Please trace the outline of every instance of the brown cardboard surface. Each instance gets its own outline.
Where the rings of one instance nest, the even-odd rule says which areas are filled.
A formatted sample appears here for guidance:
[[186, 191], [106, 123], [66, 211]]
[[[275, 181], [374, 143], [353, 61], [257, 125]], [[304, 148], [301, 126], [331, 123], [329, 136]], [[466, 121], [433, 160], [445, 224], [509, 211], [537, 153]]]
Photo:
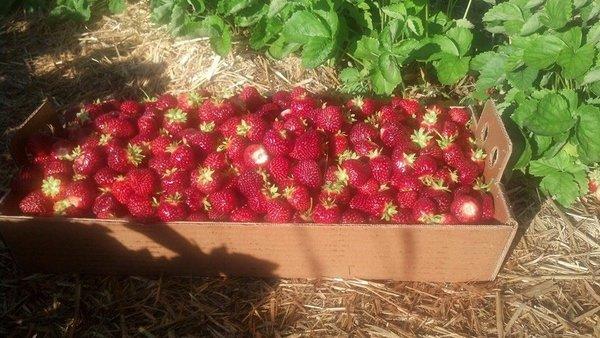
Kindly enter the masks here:
[[[516, 227], [499, 181], [511, 149], [510, 141], [492, 103], [487, 103], [475, 130], [478, 138], [486, 125], [488, 130], [486, 139], [478, 141], [489, 152], [498, 149], [497, 161], [486, 164], [485, 178], [493, 179], [492, 191], [495, 201], [498, 224], [482, 225], [405, 225], [385, 224], [353, 225], [201, 223], [181, 222], [147, 225], [125, 220], [113, 220], [46, 218], [10, 215], [14, 200], [10, 194], [1, 202], [0, 233], [21, 267], [28, 271], [115, 274], [234, 275], [272, 277], [335, 277], [429, 281], [469, 281], [494, 279], [516, 233]], [[45, 117], [30, 117], [22, 126], [17, 140], [24, 140], [24, 133], [37, 129], [56, 115], [47, 103], [35, 111]], [[15, 159], [24, 159], [18, 141], [13, 149]]]

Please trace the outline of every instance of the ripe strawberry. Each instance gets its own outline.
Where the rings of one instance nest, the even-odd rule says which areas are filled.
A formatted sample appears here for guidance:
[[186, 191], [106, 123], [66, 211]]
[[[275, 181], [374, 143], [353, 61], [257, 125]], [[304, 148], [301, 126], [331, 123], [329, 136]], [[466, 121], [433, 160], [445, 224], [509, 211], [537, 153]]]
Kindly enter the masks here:
[[238, 97], [248, 110], [253, 111], [262, 104], [263, 104], [264, 100], [262, 96], [255, 87], [251, 86], [244, 86], [240, 93], [239, 92]]
[[359, 187], [358, 186], [358, 191], [359, 191], [364, 194], [369, 195], [374, 195], [379, 192], [382, 186], [383, 185], [380, 185], [378, 181], [373, 178], [370, 178], [366, 183]]
[[472, 186], [481, 173], [481, 169], [473, 162], [469, 160], [465, 160], [458, 164], [457, 169], [459, 177], [459, 181], [461, 185]]
[[145, 196], [141, 196], [133, 194], [127, 200], [126, 206], [131, 216], [135, 219], [142, 221], [148, 221], [155, 217], [156, 210], [150, 197]]
[[482, 211], [481, 204], [478, 199], [470, 195], [464, 194], [459, 195], [455, 196], [450, 208], [451, 212], [454, 216], [459, 222], [468, 224], [471, 223], [476, 223], [480, 221], [482, 217]]
[[486, 192], [481, 192], [479, 195], [481, 206], [481, 220], [486, 221], [493, 220], [495, 212], [494, 200], [492, 195]]
[[347, 182], [351, 186], [356, 188], [360, 187], [368, 181], [371, 176], [370, 169], [368, 165], [356, 159], [348, 159], [343, 162], [341, 166], [342, 170], [338, 174], [338, 179], [343, 182]]
[[238, 189], [244, 196], [249, 197], [260, 193], [265, 183], [263, 178], [257, 171], [253, 170], [245, 170], [238, 175], [236, 184]]
[[291, 114], [297, 117], [305, 118], [313, 121], [314, 115], [314, 111], [317, 106], [316, 101], [312, 98], [307, 97], [300, 99], [293, 99], [290, 105]]
[[238, 135], [247, 138], [251, 142], [261, 142], [265, 134], [268, 129], [268, 125], [265, 120], [261, 117], [257, 115], [247, 115], [242, 118], [236, 126], [235, 131]]
[[318, 113], [315, 117], [315, 122], [316, 126], [326, 132], [333, 133], [339, 132], [341, 129], [344, 121], [342, 112], [340, 106], [328, 106], [318, 110]]
[[426, 155], [422, 155], [417, 157], [413, 164], [414, 172], [417, 177], [421, 177], [427, 175], [432, 175], [436, 172], [438, 168], [437, 161], [432, 156]]
[[368, 155], [378, 150], [379, 145], [378, 144], [372, 141], [366, 140], [368, 141], [362, 141], [354, 145], [353, 149], [358, 155], [367, 157], [370, 156]]
[[198, 110], [199, 116], [200, 121], [215, 121], [218, 125], [233, 116], [236, 115], [236, 110], [232, 102], [228, 100], [205, 100]]
[[342, 213], [341, 220], [340, 218], [340, 223], [345, 224], [358, 224], [365, 223], [366, 221], [366, 216], [361, 212], [356, 210], [348, 209]]
[[297, 161], [292, 170], [293, 177], [299, 184], [307, 186], [309, 188], [314, 189], [318, 188], [321, 184], [322, 180], [322, 174], [318, 164], [316, 161], [308, 160]]
[[399, 191], [396, 196], [396, 201], [399, 207], [403, 209], [410, 209], [412, 208], [419, 197], [419, 195], [418, 191], [413, 190], [410, 190], [406, 191]]
[[431, 144], [433, 140], [433, 136], [430, 132], [423, 128], [419, 128], [419, 129], [414, 131], [412, 135], [410, 137], [414, 144], [420, 149], [424, 148]]
[[448, 138], [442, 137], [437, 141], [441, 150], [443, 155], [443, 159], [447, 165], [453, 168], [457, 168], [458, 165], [466, 160], [465, 154], [462, 150], [454, 140], [454, 138]]
[[354, 145], [358, 144], [364, 141], [371, 141], [375, 142], [378, 138], [378, 131], [372, 126], [364, 122], [357, 122], [352, 125], [349, 136], [350, 141]]
[[185, 92], [187, 93], [182, 93], [177, 96], [177, 107], [189, 113], [197, 109], [204, 100], [209, 96], [208, 92]]
[[64, 139], [60, 139], [52, 144], [51, 149], [51, 158], [58, 160], [69, 160], [75, 148], [75, 144], [68, 140]]
[[373, 115], [378, 109], [378, 104], [376, 100], [370, 98], [366, 98], [359, 96], [357, 96], [346, 104], [347, 107], [356, 112], [360, 114], [361, 116], [366, 117]]
[[344, 133], [340, 131], [330, 136], [329, 145], [330, 143], [331, 150], [333, 157], [338, 157], [343, 153], [350, 150], [350, 144], [348, 136]]
[[[301, 135], [307, 131], [311, 125], [310, 121], [305, 118], [294, 115], [288, 114], [290, 115], [283, 115], [287, 111], [282, 111], [282, 115], [284, 119], [283, 125], [283, 129], [288, 131], [292, 134], [296, 136]], [[281, 128], [275, 128], [279, 130]]]
[[111, 192], [116, 199], [122, 204], [126, 204], [130, 196], [134, 194], [132, 189], [126, 180], [124, 176], [117, 176], [113, 182], [111, 186]]
[[398, 174], [404, 174], [408, 172], [412, 172], [414, 166], [413, 165], [416, 159], [415, 155], [411, 153], [406, 153], [401, 147], [397, 147], [393, 150], [391, 159], [392, 163], [392, 169], [393, 173]]
[[161, 176], [160, 180], [160, 184], [161, 188], [165, 193], [170, 194], [177, 192], [185, 191], [189, 187], [190, 183], [190, 175], [188, 171], [182, 170], [178, 168], [173, 167], [164, 171]]
[[473, 162], [479, 167], [481, 173], [482, 172], [483, 172], [485, 165], [485, 159], [487, 155], [483, 149], [476, 147], [478, 148], [472, 149], [470, 149], [470, 157]]
[[65, 190], [64, 197], [59, 201], [54, 204], [54, 211], [56, 215], [81, 216], [89, 212], [93, 204], [97, 194], [93, 186], [86, 181], [75, 181], [68, 184]]
[[268, 172], [275, 182], [280, 183], [284, 182], [290, 178], [291, 167], [292, 165], [290, 161], [287, 157], [283, 156], [279, 156], [271, 159], [268, 164]]
[[221, 173], [209, 167], [200, 166], [191, 172], [191, 185], [193, 186], [203, 193], [208, 194], [212, 193], [216, 191], [222, 186], [223, 182], [223, 177]]
[[148, 162], [148, 167], [153, 170], [159, 175], [162, 175], [164, 172], [172, 167], [171, 158], [170, 154], [164, 153], [166, 154], [157, 155], [151, 158]]
[[451, 107], [448, 112], [448, 115], [451, 120], [461, 126], [465, 126], [470, 120], [471, 119], [470, 114], [464, 107]]
[[228, 165], [227, 159], [224, 153], [220, 152], [212, 152], [207, 155], [203, 162], [203, 166], [216, 170], [221, 170], [227, 168], [229, 164]]
[[313, 211], [312, 217], [314, 222], [317, 223], [330, 224], [339, 222], [341, 217], [341, 211], [338, 205], [334, 202], [326, 200], [322, 200], [316, 205]]
[[184, 201], [189, 211], [193, 213], [196, 212], [204, 211], [204, 206], [203, 202], [206, 196], [194, 187], [187, 187], [183, 192]]
[[246, 140], [239, 136], [235, 135], [234, 136], [228, 137], [222, 140], [221, 144], [217, 147], [217, 151], [224, 151], [229, 159], [234, 162], [239, 161], [241, 164], [243, 160], [243, 154], [245, 149], [247, 145]]
[[102, 133], [111, 135], [116, 138], [129, 139], [136, 135], [136, 128], [132, 122], [128, 118], [122, 117], [113, 117], [106, 120], [100, 127]]
[[181, 221], [187, 219], [188, 215], [188, 211], [184, 202], [183, 196], [178, 192], [168, 195], [162, 195], [158, 204], [156, 212], [160, 220], [164, 222]]
[[393, 215], [391, 219], [391, 223], [400, 224], [412, 224], [414, 223], [414, 219], [412, 215], [412, 212], [408, 209], [399, 209], [396, 214]]
[[115, 218], [119, 217], [122, 213], [121, 206], [117, 199], [110, 193], [103, 193], [97, 196], [92, 207], [92, 211], [95, 216], [100, 219], [108, 219]]
[[167, 152], [171, 154], [170, 163], [175, 167], [183, 171], [193, 169], [196, 165], [196, 155], [191, 147], [185, 144], [181, 144], [177, 142], [168, 147]]
[[169, 109], [174, 108], [177, 106], [178, 102], [177, 98], [174, 96], [170, 94], [163, 94], [156, 99], [155, 107], [160, 111], [165, 111]]
[[40, 165], [44, 163], [51, 158], [51, 150], [54, 140], [52, 136], [45, 134], [35, 134], [30, 137], [26, 140], [25, 150], [31, 160], [32, 163]]
[[133, 100], [127, 100], [122, 102], [121, 101], [120, 108], [121, 114], [128, 118], [135, 119], [139, 117], [142, 113], [144, 108], [143, 105]]
[[406, 117], [403, 112], [402, 112], [398, 109], [394, 108], [391, 104], [386, 104], [380, 108], [381, 115], [380, 118], [383, 123], [397, 124], [402, 123], [400, 122], [407, 118]]
[[403, 110], [406, 116], [416, 117], [422, 114], [422, 108], [419, 102], [411, 99], [393, 98], [391, 103], [394, 108]]
[[369, 159], [370, 157], [369, 166], [371, 171], [371, 175], [380, 183], [385, 183], [389, 181], [391, 175], [392, 169], [392, 160], [386, 155], [382, 155], [380, 151], [377, 151], [370, 154]]
[[24, 214], [36, 216], [48, 216], [52, 214], [52, 204], [50, 200], [45, 196], [45, 194], [38, 190], [35, 190], [26, 195], [19, 203], [19, 207], [20, 211]]
[[181, 137], [184, 143], [188, 145], [193, 148], [196, 152], [201, 153], [208, 154], [216, 149], [216, 141], [214, 133], [210, 132], [202, 132], [204, 131], [189, 128], [181, 132]]
[[266, 149], [271, 155], [276, 156], [288, 155], [292, 149], [293, 145], [293, 141], [291, 137], [286, 130], [280, 130], [270, 129], [265, 132], [263, 139], [263, 143]]
[[427, 220], [438, 212], [437, 205], [434, 200], [427, 197], [420, 197], [415, 203], [412, 209], [413, 211], [413, 218], [418, 221], [423, 223], [427, 223]]
[[104, 165], [104, 156], [99, 148], [93, 148], [91, 149], [78, 151], [73, 163], [73, 171], [77, 174], [87, 176], [92, 175], [99, 169]]
[[319, 137], [315, 130], [311, 129], [302, 134], [296, 138], [293, 149], [289, 155], [291, 157], [298, 160], [314, 160], [318, 159], [321, 154], [321, 147]]
[[138, 167], [143, 165], [143, 163], [147, 156], [147, 150], [138, 145], [129, 144], [126, 149], [119, 147], [114, 147], [109, 150], [107, 156], [107, 161], [108, 167], [115, 171], [119, 173], [125, 173], [129, 171], [132, 167]]
[[193, 212], [188, 215], [187, 221], [196, 222], [202, 222], [207, 220], [208, 219], [207, 214], [201, 211], [196, 211], [198, 212]]
[[80, 111], [88, 115], [92, 120], [96, 118], [100, 115], [108, 112], [107, 106], [101, 103], [98, 102], [94, 103], [85, 103]]
[[214, 192], [208, 195], [207, 199], [210, 205], [210, 210], [218, 214], [225, 215], [229, 214], [237, 207], [238, 203], [238, 199], [236, 195], [233, 190], [227, 189]]
[[242, 205], [244, 206], [239, 207], [232, 211], [230, 216], [230, 220], [234, 222], [253, 222], [258, 220], [258, 214], [254, 211], [247, 205]]
[[401, 125], [387, 122], [385, 119], [379, 131], [380, 138], [384, 145], [391, 148], [397, 147], [395, 146], [402, 141], [406, 142], [410, 140], [408, 133]]
[[155, 191], [157, 187], [157, 180], [155, 172], [153, 170], [146, 168], [136, 168], [129, 171], [126, 175], [126, 179], [128, 183], [134, 192], [135, 193], [142, 196], [148, 196], [152, 195]]
[[278, 105], [281, 109], [285, 109], [289, 108], [291, 101], [291, 96], [289, 92], [283, 91], [280, 91], [276, 92], [272, 95], [271, 100]]
[[156, 136], [158, 133], [158, 129], [159, 129], [157, 120], [155, 116], [151, 114], [145, 113], [137, 120], [138, 133], [141, 135]]
[[64, 196], [68, 182], [64, 176], [57, 175], [52, 176], [47, 176], [42, 182], [41, 187], [41, 191], [45, 197], [53, 201], [56, 201], [64, 197]]
[[189, 120], [188, 114], [184, 111], [178, 108], [171, 108], [165, 112], [162, 126], [170, 133], [174, 135], [178, 134], [189, 126]]
[[277, 223], [286, 223], [291, 221], [293, 213], [293, 209], [284, 199], [280, 198], [275, 198], [267, 201], [266, 210], [265, 220], [268, 222]]
[[312, 205], [312, 199], [308, 189], [306, 187], [299, 185], [293, 185], [285, 188], [283, 194], [289, 204], [296, 210], [302, 212], [306, 211], [310, 209]]
[[247, 167], [252, 168], [256, 168], [265, 166], [269, 160], [269, 155], [264, 147], [260, 144], [251, 144], [246, 147], [244, 151], [243, 157], [244, 163]]
[[174, 143], [174, 139], [171, 136], [167, 135], [160, 135], [150, 142], [150, 149], [153, 155], [156, 156], [161, 155], [167, 153], [167, 149], [168, 149], [170, 145]]

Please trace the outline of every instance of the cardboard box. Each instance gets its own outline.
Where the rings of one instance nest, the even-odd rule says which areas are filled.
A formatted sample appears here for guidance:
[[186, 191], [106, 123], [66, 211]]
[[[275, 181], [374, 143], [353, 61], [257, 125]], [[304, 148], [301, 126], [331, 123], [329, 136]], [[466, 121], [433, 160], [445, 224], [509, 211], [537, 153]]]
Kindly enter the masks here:
[[[410, 225], [376, 224], [347, 225], [186, 222], [176, 222], [165, 224], [140, 224], [127, 220], [102, 220], [83, 218], [43, 218], [15, 215], [17, 199], [9, 192], [0, 203], [0, 234], [19, 265], [28, 272], [114, 274], [219, 275], [273, 277], [332, 277], [426, 281], [480, 281], [493, 280], [501, 267], [518, 228], [506, 200], [500, 180], [511, 152], [510, 140], [492, 102], [487, 102], [474, 130], [479, 143], [489, 153], [484, 174], [488, 182], [493, 182], [492, 191], [496, 207], [496, 223], [481, 225]], [[44, 103], [19, 127], [13, 139], [12, 149], [15, 162], [24, 163], [23, 142], [27, 135], [49, 124], [55, 124], [58, 115], [49, 103]]]

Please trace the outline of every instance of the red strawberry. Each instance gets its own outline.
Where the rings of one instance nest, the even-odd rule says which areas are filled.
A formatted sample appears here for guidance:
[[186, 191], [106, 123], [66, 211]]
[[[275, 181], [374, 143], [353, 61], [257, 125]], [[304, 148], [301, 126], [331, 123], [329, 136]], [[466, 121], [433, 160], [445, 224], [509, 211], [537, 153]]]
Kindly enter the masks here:
[[156, 101], [155, 105], [158, 110], [163, 111], [176, 107], [178, 103], [178, 101], [176, 97], [170, 94], [161, 94]]
[[141, 196], [133, 194], [128, 198], [126, 206], [129, 212], [132, 217], [141, 221], [148, 221], [154, 218], [156, 210], [154, 206], [150, 197], [145, 196]]
[[361, 116], [366, 117], [373, 115], [378, 109], [378, 103], [374, 99], [368, 98], [364, 98], [360, 96], [357, 96], [346, 104], [347, 107], [360, 114]]
[[399, 209], [396, 214], [393, 215], [391, 219], [391, 223], [400, 224], [410, 224], [414, 223], [414, 219], [412, 216], [412, 212], [408, 209]]
[[352, 125], [349, 136], [351, 143], [355, 145], [360, 143], [364, 141], [376, 141], [378, 138], [378, 131], [372, 126], [364, 122], [357, 122]]
[[420, 115], [422, 111], [422, 108], [419, 102], [415, 100], [409, 99], [397, 98], [393, 98], [391, 103], [394, 108], [403, 110], [406, 116], [412, 116], [413, 118]]
[[289, 186], [284, 189], [284, 195], [290, 205], [296, 210], [302, 212], [306, 211], [310, 209], [312, 205], [312, 199], [310, 195], [309, 191], [306, 187], [299, 185], [294, 186]]
[[238, 97], [242, 103], [243, 102], [247, 109], [253, 111], [263, 103], [264, 99], [255, 87], [251, 86], [244, 86], [240, 93], [239, 92]]
[[358, 224], [365, 223], [366, 221], [366, 217], [362, 212], [355, 210], [349, 209], [345, 211], [344, 211], [341, 217], [340, 222], [343, 224]]
[[269, 155], [264, 147], [260, 144], [251, 144], [246, 147], [244, 151], [243, 158], [245, 165], [250, 168], [256, 168], [261, 167], [266, 165], [269, 160]]
[[223, 183], [223, 178], [221, 173], [209, 167], [201, 166], [192, 171], [191, 176], [191, 184], [195, 187], [200, 191], [206, 194], [212, 193], [216, 191], [220, 188]]
[[82, 150], [74, 160], [73, 165], [73, 171], [77, 174], [87, 176], [92, 175], [99, 169], [103, 166], [104, 162], [104, 156], [101, 152], [99, 148], [94, 148], [87, 150]]
[[94, 181], [99, 188], [104, 189], [109, 189], [112, 184], [115, 180], [117, 173], [111, 169], [107, 167], [102, 167], [95, 173], [93, 177]]
[[470, 156], [472, 161], [479, 167], [481, 173], [482, 172], [483, 172], [485, 165], [485, 159], [487, 155], [483, 149], [479, 148], [474, 148], [476, 149], [470, 149]]
[[458, 172], [459, 176], [459, 181], [461, 185], [465, 185], [469, 186], [473, 185], [479, 176], [481, 172], [481, 170], [478, 165], [473, 162], [469, 160], [464, 160], [461, 164], [460, 162], [456, 168]]
[[44, 176], [58, 175], [65, 176], [71, 176], [72, 172], [72, 165], [68, 162], [64, 160], [59, 160], [53, 159], [46, 162], [42, 165], [42, 168]]
[[136, 101], [132, 100], [127, 100], [120, 103], [120, 110], [122, 114], [126, 117], [134, 119], [138, 118], [142, 113], [144, 108], [141, 104]]
[[92, 209], [93, 212], [96, 217], [102, 219], [107, 219], [116, 218], [120, 216], [122, 212], [121, 210], [121, 206], [117, 199], [110, 193], [103, 193], [96, 197]]
[[314, 99], [308, 97], [300, 99], [295, 99], [291, 102], [290, 106], [291, 114], [298, 117], [307, 118], [313, 121], [313, 116], [314, 116], [313, 112], [317, 105]]
[[291, 101], [291, 96], [289, 92], [283, 91], [278, 91], [273, 94], [271, 98], [273, 102], [277, 104], [281, 109], [285, 109], [289, 108]]
[[182, 140], [196, 151], [200, 153], [208, 154], [216, 149], [216, 140], [214, 134], [211, 132], [205, 132], [198, 130], [189, 128], [181, 132]]
[[269, 129], [264, 135], [263, 139], [263, 143], [266, 149], [271, 155], [276, 156], [288, 155], [292, 149], [293, 145], [293, 141], [290, 136], [286, 130], [281, 130]]
[[408, 172], [412, 172], [413, 165], [416, 159], [415, 155], [410, 153], [406, 153], [401, 147], [396, 147], [393, 151], [391, 161], [392, 159], [392, 172], [399, 174], [404, 174]]
[[344, 121], [343, 117], [342, 112], [339, 106], [329, 106], [319, 109], [317, 114], [315, 117], [315, 122], [316, 126], [326, 132], [333, 133], [339, 132], [341, 129]]
[[431, 144], [433, 137], [431, 133], [425, 129], [423, 128], [419, 128], [419, 129], [414, 131], [412, 135], [410, 137], [414, 144], [420, 149], [424, 148]]
[[350, 145], [348, 136], [344, 133], [342, 132], [338, 132], [333, 135], [331, 135], [330, 140], [330, 145], [333, 156], [336, 157], [340, 156], [343, 153], [350, 150]]
[[423, 186], [422, 182], [415, 176], [411, 174], [395, 174], [391, 180], [392, 185], [399, 191], [419, 191]]
[[379, 131], [381, 141], [387, 146], [391, 148], [397, 147], [395, 146], [402, 141], [406, 142], [410, 140], [409, 136], [406, 130], [400, 125], [390, 123], [385, 120]]
[[436, 214], [437, 212], [437, 205], [434, 200], [426, 197], [420, 197], [415, 203], [412, 209], [413, 211], [413, 218], [418, 221], [424, 223], [426, 222], [428, 218]]
[[322, 180], [321, 171], [317, 162], [309, 160], [304, 160], [302, 161], [298, 161], [293, 168], [292, 171], [294, 179], [300, 184], [307, 186], [309, 188], [314, 189], [318, 188], [321, 184]]
[[26, 153], [30, 156], [32, 163], [37, 164], [42, 164], [48, 160], [51, 156], [51, 147], [54, 142], [54, 140], [52, 136], [45, 134], [35, 134], [28, 138], [26, 143], [25, 148]]
[[145, 168], [137, 168], [129, 171], [126, 176], [126, 180], [134, 192], [135, 193], [142, 196], [148, 196], [152, 195], [155, 191], [157, 187], [157, 179], [155, 174], [152, 170]]
[[193, 212], [188, 215], [187, 221], [200, 222], [205, 221], [208, 219], [206, 213], [205, 213], [201, 211], [196, 211], [198, 212]]
[[417, 177], [421, 177], [427, 175], [432, 175], [436, 172], [438, 168], [437, 161], [432, 156], [426, 155], [422, 155], [417, 158], [413, 164], [414, 172]]
[[464, 107], [451, 107], [448, 112], [448, 115], [451, 120], [461, 126], [465, 126], [470, 120], [471, 119], [470, 114]]
[[123, 176], [117, 176], [113, 182], [111, 186], [111, 192], [116, 199], [122, 204], [126, 204], [130, 196], [134, 194], [130, 186]]
[[372, 141], [362, 141], [356, 144], [355, 144], [353, 148], [356, 153], [361, 156], [365, 156], [365, 157], [374, 152], [379, 148], [378, 144]]
[[160, 135], [150, 142], [150, 149], [153, 155], [156, 156], [161, 155], [167, 153], [167, 149], [168, 149], [170, 145], [174, 143], [174, 141], [172, 137], [168, 135]]
[[380, 118], [382, 122], [395, 124], [399, 123], [405, 119], [406, 117], [402, 112], [396, 109], [395, 109], [391, 104], [382, 106], [380, 110], [381, 114]]
[[184, 191], [189, 187], [190, 183], [190, 176], [189, 172], [173, 167], [165, 170], [160, 179], [161, 189], [168, 194], [172, 194], [176, 192]]
[[249, 197], [258, 194], [260, 194], [265, 182], [263, 178], [257, 171], [253, 170], [245, 170], [238, 175], [236, 185], [237, 183], [237, 188], [244, 196]]
[[188, 92], [186, 93], [182, 93], [177, 96], [177, 103], [178, 101], [177, 107], [187, 112], [191, 112], [197, 109], [204, 100], [205, 98], [209, 96], [207, 92]]
[[284, 182], [290, 178], [291, 166], [292, 165], [289, 159], [283, 156], [279, 156], [271, 159], [268, 164], [268, 171], [271, 176], [275, 182], [280, 183]]
[[233, 161], [243, 161], [243, 154], [245, 149], [247, 145], [246, 141], [241, 137], [234, 135], [235, 136], [225, 138], [217, 148], [217, 151], [224, 151], [229, 159]]
[[28, 215], [41, 216], [48, 216], [52, 214], [52, 203], [40, 190], [36, 190], [26, 195], [19, 203], [19, 208], [21, 212]]
[[121, 173], [125, 173], [133, 167], [137, 167], [141, 166], [145, 159], [147, 151], [145, 149], [138, 145], [129, 144], [126, 149], [120, 147], [116, 147], [112, 148], [108, 151], [107, 157], [107, 161], [108, 167], [117, 172]]
[[236, 110], [234, 106], [231, 101], [227, 100], [205, 100], [199, 109], [199, 117], [200, 121], [215, 121], [218, 125], [233, 116], [236, 115]]
[[196, 155], [193, 150], [190, 146], [184, 144], [174, 143], [167, 150], [171, 155], [170, 161], [173, 166], [183, 171], [193, 169], [196, 165]]
[[335, 202], [325, 200], [319, 202], [315, 207], [313, 211], [312, 218], [315, 223], [322, 223], [326, 224], [339, 223], [341, 216], [341, 211], [339, 207]]
[[236, 126], [235, 132], [240, 136], [245, 137], [252, 142], [260, 142], [263, 138], [265, 134], [268, 129], [268, 125], [262, 117], [255, 115], [245, 115], [239, 122]]
[[485, 221], [493, 220], [495, 212], [494, 200], [492, 195], [488, 193], [484, 192], [481, 192], [479, 196], [481, 204], [481, 214], [482, 214], [481, 218], [484, 222]]
[[68, 182], [65, 178], [58, 175], [53, 176], [47, 176], [42, 182], [41, 187], [41, 191], [45, 196], [47, 198], [53, 201], [56, 201], [64, 197], [64, 196]]
[[[310, 122], [305, 118], [294, 115], [284, 115], [283, 129], [288, 131], [292, 134], [297, 136], [301, 135], [306, 132], [309, 128]], [[274, 126], [274, 129], [281, 129]], [[282, 114], [287, 111], [283, 111]]]
[[359, 191], [364, 194], [369, 195], [373, 195], [379, 192], [381, 187], [381, 186], [378, 181], [372, 178], [371, 177], [366, 183], [359, 187], [358, 186], [358, 191]]
[[370, 157], [369, 165], [372, 175], [377, 181], [381, 183], [385, 183], [389, 181], [391, 175], [392, 167], [392, 162], [389, 156], [383, 155], [378, 151], [377, 152], [371, 153], [369, 157]]
[[348, 159], [342, 163], [342, 171], [339, 172], [338, 179], [344, 182], [348, 182], [352, 187], [359, 188], [368, 181], [371, 176], [370, 169], [368, 165], [356, 159]]
[[177, 108], [168, 109], [164, 115], [163, 123], [163, 127], [170, 133], [175, 135], [179, 133], [188, 127], [189, 121], [188, 114], [182, 110]]
[[93, 186], [86, 181], [75, 181], [68, 184], [65, 190], [64, 198], [54, 204], [54, 211], [56, 215], [78, 216], [85, 215], [91, 208], [97, 195]]
[[297, 137], [292, 152], [288, 155], [291, 157], [298, 160], [314, 160], [318, 159], [321, 154], [321, 149], [319, 137], [316, 131], [311, 129]]
[[141, 135], [156, 136], [158, 133], [158, 123], [155, 116], [147, 113], [141, 116], [137, 121], [137, 125], [139, 134]]
[[164, 172], [172, 167], [171, 161], [171, 157], [169, 154], [165, 153], [166, 154], [157, 155], [151, 158], [148, 162], [148, 166], [149, 168], [154, 170], [158, 175], [162, 175]]
[[136, 129], [133, 123], [128, 118], [122, 117], [114, 117], [108, 119], [100, 126], [100, 130], [105, 134], [109, 134], [116, 138], [128, 139], [133, 137], [136, 133]]
[[450, 208], [452, 215], [454, 215], [459, 222], [468, 224], [471, 223], [476, 223], [480, 221], [482, 216], [482, 211], [481, 204], [478, 199], [470, 195], [465, 194], [461, 194], [455, 196]]
[[218, 214], [225, 215], [229, 214], [237, 207], [238, 201], [237, 197], [233, 190], [227, 189], [211, 193], [207, 197], [208, 201], [210, 204], [210, 210]]
[[291, 206], [284, 200], [280, 198], [275, 198], [267, 201], [266, 210], [265, 220], [268, 222], [277, 223], [285, 223], [290, 222], [292, 218], [293, 210]]
[[203, 203], [206, 196], [197, 189], [192, 187], [187, 187], [183, 193], [184, 201], [188, 209], [193, 213], [197, 212], [204, 211], [204, 205]]
[[164, 222], [179, 221], [185, 220], [188, 216], [188, 212], [181, 194], [179, 192], [166, 196], [162, 195], [156, 211], [159, 219]]
[[253, 222], [258, 220], [258, 216], [256, 212], [251, 209], [248, 205], [244, 205], [240, 207], [239, 207], [232, 211], [232, 212], [230, 216], [230, 220], [234, 222]]
[[204, 160], [203, 165], [207, 167], [211, 168], [215, 170], [219, 170], [224, 169], [228, 167], [228, 164], [226, 156], [221, 152], [213, 152], [209, 154], [208, 154]]
[[399, 207], [405, 209], [410, 209], [412, 208], [419, 197], [419, 195], [418, 191], [410, 190], [406, 191], [399, 191], [396, 196], [396, 201]]

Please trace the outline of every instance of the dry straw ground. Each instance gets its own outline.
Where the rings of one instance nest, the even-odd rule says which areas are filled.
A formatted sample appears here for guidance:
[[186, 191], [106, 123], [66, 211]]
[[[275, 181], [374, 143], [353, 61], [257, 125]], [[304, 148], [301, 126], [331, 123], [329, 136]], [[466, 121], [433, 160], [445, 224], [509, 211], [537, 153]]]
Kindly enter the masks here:
[[[526, 181], [516, 180], [508, 191], [524, 235], [496, 281], [487, 283], [441, 284], [405, 282], [371, 282], [359, 280], [276, 280], [209, 278], [127, 278], [20, 274], [6, 249], [0, 245], [0, 336], [47, 335], [135, 335], [158, 336], [207, 335], [229, 336], [236, 335], [345, 335], [394, 337], [415, 335], [450, 336], [522, 336], [571, 335], [600, 336], [600, 226], [597, 216], [584, 204], [572, 211], [562, 211], [551, 202], [545, 202]], [[100, 15], [87, 25], [67, 23], [49, 24], [37, 16], [19, 15], [0, 21], [0, 124], [7, 132], [47, 96], [53, 97], [59, 106], [115, 95], [141, 97], [165, 91], [178, 91], [205, 86], [217, 92], [227, 92], [249, 83], [264, 91], [303, 85], [316, 92], [336, 88], [335, 72], [331, 69], [303, 70], [295, 58], [274, 62], [236, 43], [233, 54], [223, 59], [213, 55], [206, 40], [178, 40], [148, 22], [147, 3], [141, 2], [130, 6], [124, 15], [108, 17]], [[6, 151], [6, 138], [4, 134], [0, 164], [2, 176], [1, 188], [6, 189], [10, 173], [14, 170]]]

